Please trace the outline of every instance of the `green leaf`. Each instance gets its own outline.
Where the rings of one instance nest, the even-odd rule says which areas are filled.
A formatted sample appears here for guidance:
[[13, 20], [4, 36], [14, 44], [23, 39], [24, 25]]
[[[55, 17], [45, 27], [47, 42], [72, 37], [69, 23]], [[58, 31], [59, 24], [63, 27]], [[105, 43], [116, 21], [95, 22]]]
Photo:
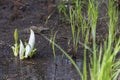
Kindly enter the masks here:
[[35, 47], [30, 54], [29, 57], [31, 58], [35, 53], [37, 49]]
[[14, 32], [14, 36], [15, 44], [19, 43], [18, 42], [18, 30], [16, 28]]

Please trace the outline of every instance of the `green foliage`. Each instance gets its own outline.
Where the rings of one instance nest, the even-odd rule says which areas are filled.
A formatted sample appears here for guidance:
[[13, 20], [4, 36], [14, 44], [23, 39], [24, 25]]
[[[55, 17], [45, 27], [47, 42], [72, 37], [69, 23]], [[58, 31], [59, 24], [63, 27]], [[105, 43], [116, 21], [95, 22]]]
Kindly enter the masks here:
[[[47, 40], [53, 45], [59, 49], [71, 62], [73, 64], [80, 76], [82, 76], [82, 75], [79, 68], [75, 62], [67, 53], [67, 52], [54, 42], [54, 40], [52, 40], [41, 34], [41, 36], [42, 36]], [[54, 35], [54, 37], [55, 37], [55, 36]], [[54, 51], [53, 50], [53, 52], [54, 52]]]
[[63, 6], [65, 5], [61, 3], [57, 6], [59, 13], [64, 14], [64, 15], [67, 19], [67, 13], [66, 15], [67, 11], [67, 10], [65, 6]]
[[51, 45], [54, 57], [54, 60], [56, 60], [56, 56], [55, 45], [54, 46], [55, 39], [57, 32], [54, 32], [56, 33], [52, 36], [51, 37], [50, 41], [52, 42]]
[[15, 44], [18, 43], [18, 30], [16, 29], [15, 28], [14, 35]]
[[92, 45], [93, 43], [92, 48], [93, 46], [93, 52], [91, 60], [91, 69], [90, 70], [91, 80], [93, 80], [97, 79], [97, 76], [95, 76], [97, 72], [97, 52], [96, 39], [96, 28], [98, 16], [98, 4], [96, 4], [95, 5], [94, 0], [89, 0], [88, 9], [88, 20], [90, 24], [89, 25], [91, 29], [92, 43], [93, 41]]
[[19, 50], [18, 37], [18, 31], [19, 30], [15, 29], [14, 34], [14, 39], [15, 43], [14, 46], [11, 47], [13, 51], [14, 55], [14, 56], [18, 56]]
[[[96, 40], [96, 33], [98, 18], [98, 10], [99, 4], [94, 0], [89, 0], [88, 3], [88, 8], [87, 15], [88, 19], [86, 20], [82, 14], [80, 13], [82, 13], [81, 9], [82, 9], [82, 1], [80, 0], [74, 0], [75, 2], [74, 8], [73, 6], [70, 6], [69, 9], [69, 13], [71, 26], [72, 38], [74, 49], [77, 53], [78, 45], [80, 45], [84, 46], [84, 51], [83, 68], [83, 72], [81, 72], [77, 65], [75, 63], [72, 59], [67, 53], [66, 51], [65, 51], [53, 41], [49, 41], [52, 43], [55, 43], [52, 45], [54, 45], [59, 49], [61, 50], [64, 55], [68, 58], [75, 67], [81, 77], [82, 80], [89, 80], [88, 77], [88, 72], [90, 72], [90, 80], [117, 80], [117, 78], [120, 72], [120, 59], [118, 60], [116, 60], [116, 56], [117, 54], [120, 50], [120, 38], [116, 38], [116, 34], [118, 19], [118, 12], [115, 7], [114, 4], [114, 0], [109, 0], [108, 5], [108, 18], [109, 16], [108, 23], [108, 35], [105, 40], [104, 43], [100, 43], [100, 45], [97, 45]], [[88, 65], [89, 69], [87, 69], [87, 62], [86, 58], [87, 54], [89, 55], [91, 55], [90, 59], [90, 63]], [[83, 37], [85, 41], [83, 44], [80, 40], [80, 33], [82, 33], [82, 39]], [[89, 48], [89, 36], [92, 37], [92, 46], [91, 44]], [[87, 53], [92, 53], [90, 54]], [[92, 34], [89, 34], [90, 33]]]
[[12, 51], [13, 49], [14, 56], [18, 56], [19, 53], [20, 60], [21, 59], [25, 59], [29, 57], [30, 58], [35, 54], [36, 50], [36, 48], [34, 48], [35, 40], [35, 36], [33, 31], [31, 30], [30, 38], [29, 39], [29, 43], [25, 43], [26, 47], [25, 49], [24, 46], [21, 40], [20, 41], [20, 45], [18, 42], [18, 31], [19, 30], [15, 29], [14, 33], [14, 37], [15, 43], [13, 47], [12, 45]]
[[[69, 11], [70, 18], [71, 28], [72, 35], [72, 39], [73, 45], [72, 43], [73, 47], [73, 55], [77, 53], [78, 45], [79, 45], [80, 35], [80, 31], [83, 30], [84, 27], [80, 26], [84, 24], [82, 21], [83, 17], [82, 16], [81, 9], [82, 7], [82, 3], [80, 1], [76, 0], [74, 7], [72, 6], [70, 6]], [[81, 6], [79, 6], [80, 4]]]
[[29, 56], [31, 59], [36, 52], [38, 50], [35, 48], [34, 47], [32, 51]]

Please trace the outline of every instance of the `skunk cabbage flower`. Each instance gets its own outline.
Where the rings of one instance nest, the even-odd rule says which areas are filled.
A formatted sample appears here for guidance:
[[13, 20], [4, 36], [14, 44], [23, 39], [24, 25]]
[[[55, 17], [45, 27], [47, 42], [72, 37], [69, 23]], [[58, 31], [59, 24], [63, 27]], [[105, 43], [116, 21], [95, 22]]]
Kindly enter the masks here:
[[35, 42], [35, 35], [32, 29], [30, 31], [30, 36], [29, 41], [25, 49], [25, 58], [29, 57], [27, 56], [32, 56], [34, 54], [32, 53], [34, 48]]
[[21, 40], [20, 41], [20, 46], [19, 55], [20, 59], [24, 59], [24, 53], [25, 49], [24, 51], [24, 46]]

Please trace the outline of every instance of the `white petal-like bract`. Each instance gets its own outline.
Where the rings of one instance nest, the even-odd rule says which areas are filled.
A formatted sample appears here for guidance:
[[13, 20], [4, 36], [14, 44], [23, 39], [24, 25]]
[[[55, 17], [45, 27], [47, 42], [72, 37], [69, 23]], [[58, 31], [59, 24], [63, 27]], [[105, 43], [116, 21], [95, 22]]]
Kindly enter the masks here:
[[20, 41], [20, 46], [19, 55], [20, 59], [23, 59], [24, 57], [24, 46], [21, 40]]
[[30, 36], [29, 41], [27, 45], [25, 51], [26, 51], [25, 54], [26, 59], [29, 55], [30, 56], [35, 44], [35, 35], [32, 29], [30, 31]]

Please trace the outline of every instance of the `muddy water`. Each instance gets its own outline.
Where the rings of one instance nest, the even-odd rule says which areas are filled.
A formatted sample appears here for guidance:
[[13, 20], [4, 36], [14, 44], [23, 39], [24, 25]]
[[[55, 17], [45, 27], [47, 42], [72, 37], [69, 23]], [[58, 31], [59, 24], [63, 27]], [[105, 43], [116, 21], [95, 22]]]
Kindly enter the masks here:
[[[46, 57], [42, 55], [43, 56], [37, 55], [35, 56], [31, 59], [23, 60], [19, 60], [19, 58], [13, 56], [11, 52], [12, 52], [10, 48], [9, 47], [9, 46], [4, 45], [0, 45], [4, 48], [2, 50], [1, 48], [0, 64], [0, 80], [80, 80], [80, 78], [78, 74], [75, 69], [71, 63], [68, 59], [64, 57], [63, 56], [63, 59], [61, 55], [58, 55], [56, 59], [56, 64], [54, 64], [54, 61], [53, 56], [48, 56]], [[81, 68], [82, 64], [82, 61], [81, 60], [77, 60], [77, 63], [80, 68]], [[5, 50], [6, 47], [9, 50]], [[46, 52], [45, 54], [47, 54]]]
[[[9, 8], [8, 7], [12, 5], [11, 3], [7, 4], [8, 3], [3, 4], [3, 6], [0, 5], [0, 18], [1, 16], [0, 23], [0, 80], [80, 80], [80, 78], [78, 74], [73, 66], [70, 61], [66, 58], [62, 58], [61, 54], [59, 55], [57, 55], [56, 64], [54, 64], [54, 62], [53, 55], [51, 50], [46, 43], [45, 40], [41, 40], [44, 39], [39, 36], [41, 35], [36, 35], [36, 42], [37, 52], [35, 56], [31, 59], [23, 60], [19, 60], [19, 58], [13, 56], [13, 54], [12, 50], [10, 46], [14, 44], [13, 36], [13, 32], [15, 28], [19, 28], [17, 29], [21, 30], [32, 25], [38, 25], [36, 24], [44, 25], [39, 23], [41, 22], [44, 23], [44, 21], [40, 19], [40, 13], [45, 12], [47, 10], [45, 5], [41, 3], [40, 5], [39, 2], [43, 0], [25, 0], [28, 1], [29, 6], [25, 12], [21, 12], [23, 16], [23, 18], [19, 18], [13, 22], [9, 21], [10, 15], [12, 15], [12, 10]], [[21, 34], [21, 32], [19, 38], [23, 40], [27, 41], [29, 34]], [[80, 68], [81, 68], [82, 61], [81, 60], [77, 60], [77, 63]], [[55, 24], [56, 19], [52, 21], [48, 27], [51, 25], [56, 27], [56, 26], [51, 24]], [[1, 7], [5, 6], [6, 8], [4, 9]], [[59, 28], [58, 24], [57, 24], [57, 28]], [[64, 30], [63, 31], [65, 30], [64, 28], [60, 31]], [[63, 33], [62, 31], [60, 34]], [[63, 42], [65, 41], [60, 41]], [[63, 45], [65, 45], [64, 43]], [[44, 8], [46, 9], [43, 9]]]

